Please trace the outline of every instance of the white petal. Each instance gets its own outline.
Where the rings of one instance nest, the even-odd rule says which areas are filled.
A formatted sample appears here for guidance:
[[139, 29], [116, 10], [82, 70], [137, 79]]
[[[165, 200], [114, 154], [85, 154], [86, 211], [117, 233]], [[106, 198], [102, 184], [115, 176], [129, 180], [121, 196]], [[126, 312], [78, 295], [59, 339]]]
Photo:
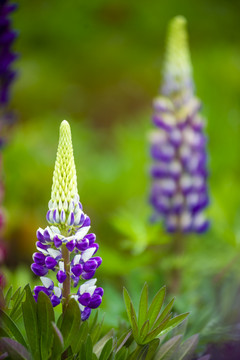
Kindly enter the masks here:
[[79, 264], [81, 257], [81, 255], [79, 254], [75, 256], [73, 262], [74, 265]]
[[90, 228], [90, 226], [86, 227], [84, 227], [79, 229], [76, 233], [75, 235], [75, 239], [78, 240], [78, 241], [83, 239], [85, 235], [87, 235], [88, 232]]
[[40, 277], [40, 279], [42, 282], [44, 286], [44, 287], [48, 288], [53, 285], [53, 281], [50, 279], [46, 277]]
[[82, 253], [82, 260], [85, 262], [91, 258], [96, 249], [95, 247], [91, 248], [90, 248], [86, 250]]
[[60, 288], [58, 287], [54, 287], [54, 293], [59, 299], [61, 297], [62, 293]]
[[64, 262], [63, 261], [59, 261], [59, 269], [62, 271], [64, 271]]
[[61, 251], [50, 248], [49, 247], [48, 252], [50, 255], [51, 256], [54, 258], [59, 257], [57, 256], [62, 256], [62, 255]]

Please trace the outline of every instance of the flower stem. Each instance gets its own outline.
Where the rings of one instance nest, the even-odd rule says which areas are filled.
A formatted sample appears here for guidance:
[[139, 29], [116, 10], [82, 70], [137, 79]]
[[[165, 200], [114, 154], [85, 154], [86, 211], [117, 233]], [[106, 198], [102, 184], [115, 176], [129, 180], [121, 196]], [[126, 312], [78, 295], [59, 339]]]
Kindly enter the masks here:
[[70, 268], [70, 254], [65, 244], [63, 244], [62, 247], [62, 254], [64, 262], [64, 269], [66, 273], [67, 277], [65, 281], [63, 283], [63, 289], [62, 293], [63, 297], [63, 303], [62, 301], [63, 307], [63, 315], [65, 311], [68, 303], [71, 287]]

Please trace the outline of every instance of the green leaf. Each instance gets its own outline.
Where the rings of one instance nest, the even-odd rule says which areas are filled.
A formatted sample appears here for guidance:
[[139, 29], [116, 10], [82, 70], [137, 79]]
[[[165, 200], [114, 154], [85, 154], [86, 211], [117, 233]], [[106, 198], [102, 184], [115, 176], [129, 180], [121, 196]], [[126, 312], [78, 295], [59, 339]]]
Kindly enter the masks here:
[[155, 359], [160, 360], [170, 360], [178, 348], [182, 340], [182, 336], [180, 335], [179, 335], [172, 338], [168, 341], [162, 345], [158, 351], [155, 356]]
[[86, 341], [87, 336], [89, 332], [88, 329], [88, 323], [89, 322], [85, 321], [81, 323], [80, 328], [78, 333], [78, 337], [75, 337], [75, 339], [73, 339], [71, 346], [73, 353], [78, 353], [80, 351], [81, 345], [82, 343]]
[[153, 325], [155, 327], [160, 325], [163, 320], [164, 322], [164, 320], [169, 314], [173, 306], [175, 299], [174, 297], [165, 308], [163, 311], [156, 320]]
[[94, 317], [91, 323], [90, 325], [89, 323], [89, 333], [91, 334], [92, 332], [95, 328], [97, 324], [99, 312], [98, 309], [95, 313]]
[[132, 330], [129, 331], [121, 336], [117, 342], [116, 346], [117, 348], [116, 352], [120, 351], [120, 350], [128, 340], [131, 336], [132, 334]]
[[61, 329], [60, 328], [64, 341], [64, 350], [66, 350], [75, 340], [78, 336], [79, 329], [81, 324], [81, 314], [79, 306], [75, 299], [71, 298], [68, 304], [62, 320]]
[[52, 322], [51, 324], [53, 332], [53, 339], [51, 356], [51, 360], [57, 360], [61, 359], [61, 355], [63, 351], [64, 345], [64, 343], [62, 335], [56, 324]]
[[37, 315], [39, 328], [40, 344], [41, 355], [42, 359], [47, 359], [50, 352], [51, 347], [53, 339], [53, 329], [51, 325], [54, 320], [54, 313], [52, 304], [49, 298], [45, 293], [41, 291], [38, 296], [37, 307]]
[[150, 343], [148, 345], [148, 349], [146, 357], [143, 359], [148, 360], [154, 359], [153, 358], [153, 357], [159, 345], [160, 341], [160, 339], [155, 339]]
[[147, 320], [148, 304], [148, 287], [147, 283], [145, 283], [143, 288], [141, 294], [139, 305], [138, 318], [138, 327], [141, 328], [146, 321]]
[[147, 320], [143, 325], [140, 331], [140, 338], [143, 340], [146, 336], [149, 330], [149, 320]]
[[12, 320], [4, 311], [0, 309], [0, 326], [5, 326], [5, 327], [16, 340], [24, 346], [27, 347], [26, 343], [20, 331], [17, 326]]
[[93, 348], [93, 352], [95, 353], [98, 358], [102, 351], [102, 350], [107, 342], [108, 342], [110, 338], [112, 338], [114, 334], [114, 330], [112, 328], [109, 332], [96, 343]]
[[126, 360], [128, 355], [128, 349], [124, 347], [123, 347], [116, 353], [115, 360]]
[[136, 315], [135, 311], [133, 307], [133, 305], [131, 302], [130, 307], [130, 311], [132, 326], [133, 335], [135, 339], [136, 343], [137, 342], [140, 340], [138, 334], [138, 329]]
[[31, 355], [23, 345], [12, 339], [3, 337], [3, 338], [0, 339], [0, 353], [2, 353], [7, 352], [10, 358], [10, 359], [19, 360], [31, 360]]
[[34, 360], [41, 360], [39, 342], [39, 333], [37, 319], [37, 305], [32, 295], [31, 290], [29, 285], [25, 286], [26, 297], [25, 301], [22, 305], [23, 315], [24, 324], [30, 349]]
[[93, 354], [93, 346], [92, 342], [91, 337], [92, 336], [88, 335], [87, 340], [85, 346], [86, 356], [86, 360], [92, 360]]
[[168, 322], [171, 315], [170, 313], [164, 320], [164, 321], [160, 323], [160, 325], [155, 328], [149, 333], [148, 334], [145, 338], [143, 342], [143, 344], [149, 343], [151, 341], [155, 338], [160, 334], [162, 329], [165, 327]]
[[177, 354], [177, 359], [180, 360], [187, 360], [191, 359], [197, 346], [199, 339], [199, 337], [197, 333], [196, 335], [194, 335], [188, 339], [181, 345], [179, 350]]
[[182, 314], [175, 317], [168, 321], [167, 325], [163, 331], [161, 331], [161, 335], [162, 335], [168, 332], [180, 324], [189, 314], [190, 313], [184, 313], [186, 314]]
[[19, 316], [19, 315], [21, 312], [21, 303], [22, 303], [24, 299], [25, 293], [24, 288], [21, 293], [21, 288], [19, 288], [12, 297], [13, 302], [13, 306], [11, 311], [10, 313], [10, 317], [14, 320], [16, 321]]
[[97, 324], [93, 330], [92, 329], [91, 335], [92, 343], [95, 344], [96, 344], [99, 339], [104, 320], [104, 317], [103, 317], [101, 322]]
[[109, 357], [112, 351], [113, 341], [113, 340], [111, 337], [105, 344], [102, 350], [101, 354], [99, 358], [99, 360], [107, 360]]
[[123, 293], [125, 305], [126, 307], [127, 313], [129, 320], [130, 323], [132, 328], [133, 328], [131, 312], [131, 306], [132, 302], [129, 294], [126, 288], [124, 286], [123, 291]]
[[147, 313], [147, 317], [149, 320], [149, 327], [152, 328], [155, 322], [158, 317], [164, 301], [166, 292], [166, 286], [163, 286], [157, 293], [154, 298], [149, 308], [148, 315]]
[[8, 310], [10, 303], [11, 298], [12, 296], [12, 292], [13, 290], [12, 285], [8, 290], [5, 296], [5, 306]]

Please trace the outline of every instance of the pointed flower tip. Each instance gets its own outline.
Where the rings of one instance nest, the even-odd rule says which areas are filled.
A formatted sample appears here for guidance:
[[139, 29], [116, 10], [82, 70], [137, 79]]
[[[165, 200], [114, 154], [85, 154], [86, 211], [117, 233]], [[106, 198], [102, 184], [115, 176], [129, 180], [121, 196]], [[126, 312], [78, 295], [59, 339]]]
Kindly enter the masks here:
[[187, 23], [187, 21], [185, 17], [181, 15], [179, 15], [175, 17], [171, 20], [170, 25], [179, 27], [185, 27]]
[[60, 128], [60, 132], [63, 131], [67, 131], [65, 130], [70, 131], [71, 131], [70, 126], [67, 120], [63, 120], [61, 123]]

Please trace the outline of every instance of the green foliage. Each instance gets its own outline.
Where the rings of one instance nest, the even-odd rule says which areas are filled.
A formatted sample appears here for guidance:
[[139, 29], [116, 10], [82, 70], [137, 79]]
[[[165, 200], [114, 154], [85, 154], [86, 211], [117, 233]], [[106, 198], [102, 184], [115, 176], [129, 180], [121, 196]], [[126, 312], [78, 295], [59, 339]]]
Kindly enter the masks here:
[[[103, 320], [99, 321], [97, 312], [91, 321], [82, 322], [79, 305], [74, 298], [70, 300], [63, 315], [60, 316], [56, 324], [54, 311], [49, 298], [45, 293], [40, 292], [36, 304], [28, 284], [24, 290], [25, 296], [21, 296], [20, 306], [22, 310], [22, 318], [24, 325], [22, 333], [13, 319], [15, 313], [8, 307], [13, 297], [13, 308], [19, 299], [20, 289], [13, 295], [10, 289], [3, 298], [5, 303], [5, 310], [0, 310], [1, 319], [0, 326], [1, 331], [0, 350], [5, 353], [8, 359], [17, 360], [144, 360], [190, 360], [198, 341], [197, 335], [182, 342], [185, 327], [182, 322], [188, 314], [179, 315], [171, 319], [170, 313], [173, 303], [172, 301], [161, 311], [165, 296], [165, 286], [158, 292], [148, 309], [148, 288], [146, 283], [141, 293], [137, 318], [131, 299], [126, 289], [124, 289], [124, 298], [132, 330], [122, 333], [121, 327], [117, 331], [111, 330], [102, 335]], [[181, 324], [176, 330], [182, 334], [172, 337], [162, 345], [159, 340], [164, 341], [165, 333]]]
[[145, 282], [141, 295], [139, 305], [139, 314], [137, 319], [136, 313], [134, 309], [132, 301], [126, 289], [124, 287], [123, 294], [125, 303], [129, 320], [131, 325], [133, 335], [135, 340], [137, 344], [142, 345], [148, 344], [158, 337], [164, 335], [177, 326], [187, 317], [189, 313], [184, 314], [176, 316], [173, 318], [171, 318], [171, 310], [173, 305], [174, 299], [161, 311], [162, 307], [165, 297], [166, 291], [166, 287], [161, 288], [155, 296], [151, 304], [148, 309], [148, 288]]

